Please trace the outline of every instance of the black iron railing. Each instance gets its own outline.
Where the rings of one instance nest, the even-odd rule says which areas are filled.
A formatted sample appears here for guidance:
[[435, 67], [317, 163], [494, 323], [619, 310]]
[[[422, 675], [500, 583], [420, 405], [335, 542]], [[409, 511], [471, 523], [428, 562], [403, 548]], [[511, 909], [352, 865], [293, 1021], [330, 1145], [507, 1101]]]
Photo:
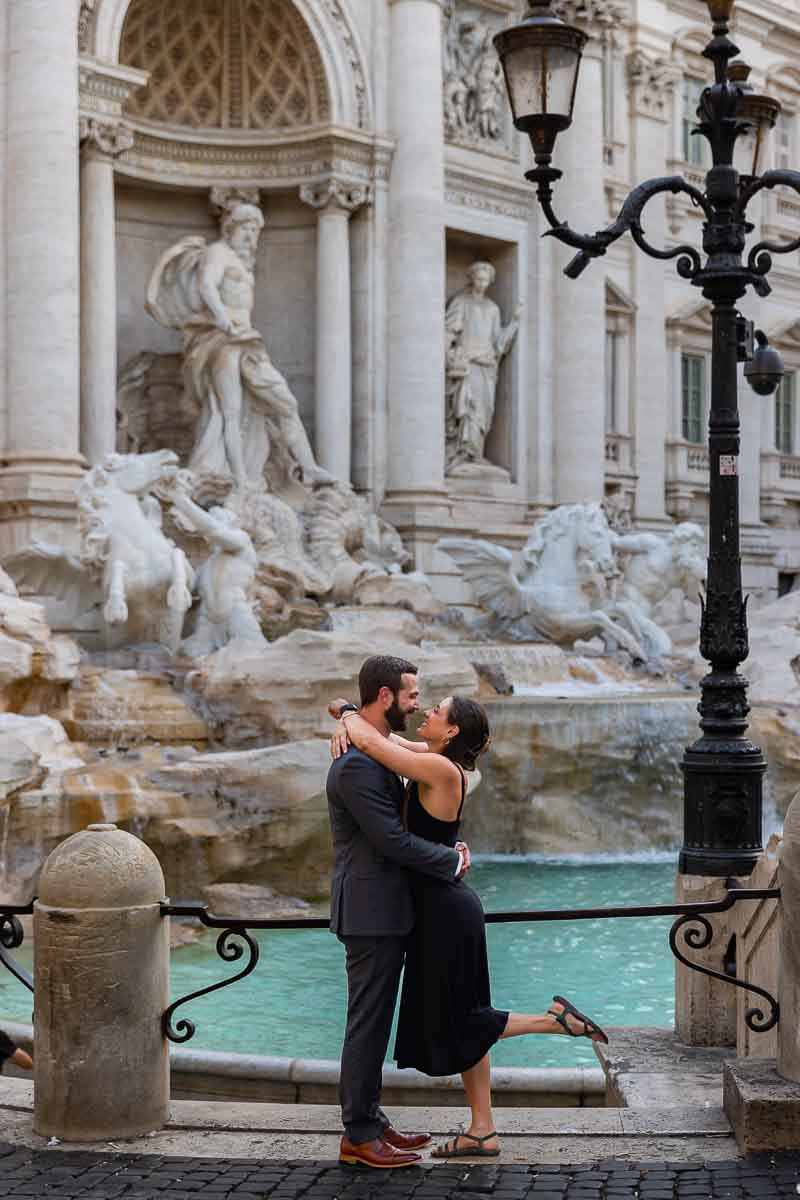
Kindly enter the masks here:
[[18, 964], [9, 952], [20, 947], [24, 940], [24, 929], [19, 918], [24, 915], [29, 915], [33, 913], [34, 900], [27, 905], [21, 906], [0, 905], [0, 963], [32, 993], [34, 989], [33, 980], [27, 971]]
[[[689, 959], [677, 946], [680, 933], [689, 950], [704, 950], [713, 942], [714, 928], [708, 916], [728, 911], [742, 900], [780, 899], [780, 888], [752, 889], [730, 887], [720, 900], [670, 905], [543, 910], [505, 911], [486, 913], [487, 924], [527, 923], [628, 918], [677, 917], [669, 933], [669, 945], [674, 956], [686, 967], [759, 996], [767, 1003], [768, 1011], [756, 1005], [747, 1010], [744, 1021], [753, 1032], [766, 1032], [777, 1024], [779, 1017], [778, 1002], [766, 989]], [[164, 902], [162, 909], [163, 916], [195, 918], [207, 927], [221, 931], [217, 939], [217, 953], [225, 962], [238, 962], [248, 953], [247, 962], [234, 976], [182, 997], [171, 1004], [163, 1015], [164, 1034], [173, 1042], [186, 1042], [195, 1034], [195, 1024], [186, 1017], [173, 1024], [173, 1017], [177, 1009], [192, 1001], [244, 978], [254, 970], [259, 960], [259, 946], [250, 931], [327, 929], [328, 918], [284, 919], [233, 919], [212, 914], [202, 905], [172, 905]]]
[[[669, 934], [670, 949], [677, 960], [687, 967], [759, 997], [766, 1003], [767, 1009], [755, 1005], [747, 1010], [744, 1021], [753, 1032], [767, 1032], [779, 1021], [779, 1007], [775, 998], [764, 988], [724, 971], [718, 971], [688, 958], [678, 944], [679, 934], [688, 950], [706, 950], [714, 939], [714, 927], [709, 917], [729, 910], [742, 901], [779, 900], [780, 888], [751, 889], [731, 886], [720, 900], [668, 905], [490, 912], [486, 914], [486, 924], [512, 924], [584, 920], [676, 917]], [[176, 1010], [192, 1001], [233, 984], [251, 974], [259, 961], [259, 946], [252, 933], [258, 931], [300, 931], [329, 928], [328, 918], [233, 918], [210, 913], [206, 907], [198, 904], [172, 904], [163, 901], [161, 908], [163, 917], [192, 918], [208, 928], [220, 930], [216, 943], [217, 954], [225, 963], [238, 963], [248, 955], [242, 968], [229, 977], [177, 999], [163, 1012], [162, 1023], [165, 1036], [176, 1044], [189, 1041], [197, 1031], [194, 1022], [184, 1016], [172, 1023]], [[25, 906], [0, 906], [0, 962], [32, 993], [34, 980], [7, 952], [22, 945], [25, 935], [19, 917], [34, 912], [33, 902]]]

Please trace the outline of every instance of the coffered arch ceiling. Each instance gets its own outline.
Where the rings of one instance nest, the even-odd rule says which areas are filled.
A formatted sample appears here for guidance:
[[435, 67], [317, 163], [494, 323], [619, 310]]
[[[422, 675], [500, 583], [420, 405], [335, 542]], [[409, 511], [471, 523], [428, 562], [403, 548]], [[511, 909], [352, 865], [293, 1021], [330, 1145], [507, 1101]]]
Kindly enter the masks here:
[[311, 32], [291, 0], [131, 0], [123, 26], [119, 52], [120, 63], [150, 72], [148, 86], [127, 100], [127, 114], [137, 121], [206, 130], [286, 131], [328, 123], [331, 117], [331, 106], [323, 61]]

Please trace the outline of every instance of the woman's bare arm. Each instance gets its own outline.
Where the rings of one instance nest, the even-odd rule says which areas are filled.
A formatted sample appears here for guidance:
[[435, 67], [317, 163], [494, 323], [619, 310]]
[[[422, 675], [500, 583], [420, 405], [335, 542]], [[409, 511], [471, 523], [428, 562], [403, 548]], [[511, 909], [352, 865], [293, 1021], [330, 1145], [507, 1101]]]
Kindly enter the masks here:
[[430, 750], [426, 741], [413, 741], [405, 738], [395, 733], [390, 733], [390, 740], [396, 744], [416, 753], [426, 753]]
[[441, 784], [445, 782], [460, 782], [458, 768], [443, 755], [407, 749], [379, 733], [371, 724], [358, 714], [347, 711], [343, 718], [351, 742], [360, 750], [404, 778], [431, 785]]

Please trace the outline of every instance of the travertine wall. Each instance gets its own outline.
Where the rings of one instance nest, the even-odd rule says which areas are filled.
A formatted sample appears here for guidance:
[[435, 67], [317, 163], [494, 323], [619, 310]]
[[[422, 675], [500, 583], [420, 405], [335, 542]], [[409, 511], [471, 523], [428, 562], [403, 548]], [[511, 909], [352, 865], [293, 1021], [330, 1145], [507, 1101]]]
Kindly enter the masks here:
[[[159, 5], [137, 2], [129, 39], [124, 36], [128, 0], [68, 1], [83, 22], [80, 112], [86, 121], [130, 123], [136, 144], [113, 157], [117, 211], [118, 363], [145, 349], [175, 352], [180, 343], [142, 311], [146, 281], [161, 249], [188, 233], [216, 236], [208, 196], [218, 184], [259, 190], [267, 221], [258, 259], [255, 323], [296, 395], [311, 438], [322, 395], [338, 416], [350, 409], [349, 445], [333, 455], [399, 526], [419, 565], [439, 576], [442, 596], [462, 602], [457, 581], [433, 547], [441, 532], [480, 532], [511, 547], [520, 545], [533, 517], [559, 501], [593, 501], [618, 488], [630, 497], [634, 522], [647, 529], [706, 514], [708, 479], [702, 447], [682, 440], [680, 354], [710, 355], [710, 327], [701, 296], [667, 265], [647, 260], [626, 237], [575, 281], [562, 277], [568, 251], [541, 237], [545, 226], [524, 174], [531, 152], [510, 126], [505, 98], [498, 89], [494, 128], [481, 132], [473, 104], [460, 127], [453, 111], [453, 83], [471, 78], [458, 53], [486, 66], [492, 33], [518, 16], [519, 0], [277, 0], [270, 10], [311, 72], [307, 98], [291, 96], [299, 75], [287, 49], [287, 85], [281, 90], [266, 18], [255, 17], [265, 49], [263, 79], [246, 79], [240, 63], [206, 64], [202, 87], [219, 77], [221, 96], [191, 95], [184, 64], [176, 66], [183, 90], [170, 118], [168, 54], [147, 59], [147, 19], [159, 25]], [[710, 78], [701, 51], [710, 34], [703, 4], [691, 13], [664, 0], [557, 0], [560, 13], [590, 32], [572, 129], [558, 140], [554, 162], [566, 172], [556, 189], [555, 211], [581, 229], [606, 226], [632, 186], [646, 176], [681, 172], [701, 184], [701, 168], [683, 160], [682, 80]], [[37, 0], [9, 0], [0, 13], [0, 165], [5, 169], [7, 111], [15, 113], [9, 139], [44, 182], [27, 196], [26, 268], [47, 241], [58, 282], [57, 321], [40, 320], [52, 297], [34, 296], [36, 272], [19, 269], [20, 204], [8, 229], [9, 187], [0, 192], [0, 351], [9, 371], [19, 365], [20, 337], [7, 338], [11, 322], [35, 304], [44, 347], [23, 411], [53, 415], [55, 394], [70, 440], [77, 418], [74, 382], [76, 282], [67, 192], [75, 187], [72, 168], [48, 176], [44, 159], [65, 163], [77, 153], [73, 82], [58, 76], [70, 110], [59, 104], [57, 126], [31, 130], [4, 78], [12, 58], [4, 43], [11, 14], [18, 41], [38, 12]], [[507, 319], [517, 299], [525, 302], [519, 338], [500, 371], [495, 422], [486, 444], [487, 458], [510, 472], [511, 482], [450, 480], [442, 474], [444, 306], [475, 256], [492, 259], [499, 274], [492, 294]], [[800, 573], [800, 411], [791, 455], [775, 450], [774, 406], [742, 387], [742, 516], [746, 584], [761, 602], [775, 593], [779, 573]], [[752, 83], [777, 95], [795, 121], [792, 161], [800, 164], [800, 15], [793, 0], [738, 0], [734, 36], [753, 69]], [[320, 271], [319, 209], [300, 201], [300, 189], [332, 186], [359, 191], [349, 217], [351, 372], [339, 368], [317, 388], [315, 361], [348, 323], [316, 307], [320, 278], [339, 297], [331, 272]], [[768, 300], [746, 299], [741, 308], [773, 336], [791, 369], [800, 371], [800, 284], [796, 261], [777, 259]], [[700, 243], [701, 217], [680, 196], [648, 209], [645, 230], [655, 244]], [[52, 517], [47, 486], [34, 504], [18, 474], [0, 478], [0, 522], [28, 521], [14, 544]], [[767, 197], [752, 213], [760, 234], [786, 241], [800, 234], [800, 202], [789, 195]], [[612, 319], [627, 329], [619, 365], [618, 418], [614, 429], [605, 429], [605, 339]], [[231, 80], [243, 80], [251, 108], [269, 76], [275, 107], [262, 106], [258, 120], [224, 123], [237, 105]], [[0, 451], [43, 450], [9, 415], [0, 390]], [[84, 372], [83, 418], [102, 407], [102, 372]], [[4, 311], [9, 243], [16, 257], [18, 294]], [[147, 121], [140, 87], [158, 91], [160, 122]], [[204, 48], [213, 56], [232, 44], [227, 35]], [[57, 357], [61, 374], [58, 387], [44, 377]], [[83, 312], [85, 358], [93, 325]], [[59, 194], [50, 220], [41, 198]], [[41, 94], [33, 72], [29, 96]]]

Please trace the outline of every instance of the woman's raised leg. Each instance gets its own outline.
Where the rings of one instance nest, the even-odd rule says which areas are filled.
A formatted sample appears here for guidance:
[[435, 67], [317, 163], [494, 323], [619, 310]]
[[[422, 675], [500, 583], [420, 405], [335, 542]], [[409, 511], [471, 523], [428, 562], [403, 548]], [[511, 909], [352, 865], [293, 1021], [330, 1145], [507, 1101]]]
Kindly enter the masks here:
[[562, 1021], [566, 1021], [570, 1031], [576, 1036], [591, 1036], [591, 1040], [603, 1040], [604, 1034], [597, 1028], [591, 1034], [587, 1033], [584, 1022], [567, 1011], [562, 1003], [554, 1001], [551, 1007], [561, 1018], [560, 1022], [553, 1011], [543, 1014], [530, 1014], [511, 1012], [501, 1038], [506, 1038], [534, 1034], [558, 1034], [562, 1035], [566, 1033]]

